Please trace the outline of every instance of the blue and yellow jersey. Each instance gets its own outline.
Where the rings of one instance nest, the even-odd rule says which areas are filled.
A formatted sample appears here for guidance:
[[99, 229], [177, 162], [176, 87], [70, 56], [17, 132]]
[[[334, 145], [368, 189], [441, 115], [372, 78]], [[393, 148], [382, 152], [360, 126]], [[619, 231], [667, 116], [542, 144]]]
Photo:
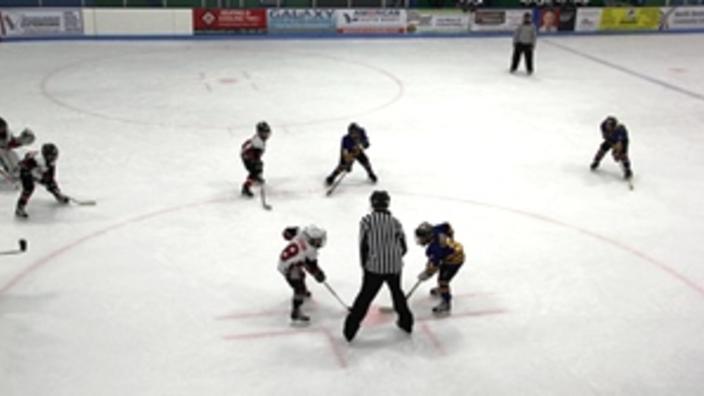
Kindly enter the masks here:
[[628, 133], [624, 125], [618, 124], [611, 130], [608, 129], [605, 121], [601, 126], [602, 136], [605, 140], [611, 144], [615, 144], [619, 143], [628, 144], [629, 139], [628, 137]]
[[363, 149], [369, 147], [369, 141], [365, 131], [363, 130], [358, 132], [359, 139], [354, 139], [351, 134], [346, 134], [342, 139], [341, 145], [341, 149], [349, 152], [359, 148], [360, 145]]
[[465, 257], [463, 246], [452, 238], [453, 232], [448, 223], [444, 223], [433, 227], [433, 235], [432, 240], [426, 249], [426, 255], [432, 265], [439, 266], [443, 264], [452, 265], [460, 265], [464, 263]]

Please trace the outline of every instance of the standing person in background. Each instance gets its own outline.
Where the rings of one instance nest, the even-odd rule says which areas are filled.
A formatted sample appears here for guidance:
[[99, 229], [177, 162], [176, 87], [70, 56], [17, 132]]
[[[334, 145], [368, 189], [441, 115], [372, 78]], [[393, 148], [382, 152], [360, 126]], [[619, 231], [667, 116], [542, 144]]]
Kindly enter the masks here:
[[531, 12], [525, 12], [523, 19], [523, 23], [516, 28], [513, 38], [513, 43], [514, 47], [510, 71], [512, 73], [516, 72], [522, 54], [525, 58], [526, 70], [529, 75], [533, 73], [533, 53], [537, 39], [537, 32], [532, 20]]
[[243, 184], [241, 192], [245, 197], [252, 197], [251, 185], [256, 184], [263, 184], [264, 180], [262, 176], [263, 170], [263, 164], [262, 157], [264, 153], [267, 141], [271, 134], [271, 129], [267, 122], [263, 121], [256, 124], [256, 134], [251, 138], [245, 141], [242, 145], [240, 155], [248, 174], [247, 178]]
[[366, 315], [369, 307], [383, 283], [387, 284], [391, 292], [394, 310], [398, 313], [397, 325], [408, 333], [412, 333], [413, 316], [408, 307], [405, 295], [401, 288], [401, 274], [403, 266], [402, 258], [407, 251], [406, 239], [401, 223], [389, 212], [390, 195], [385, 191], [374, 191], [370, 198], [373, 211], [360, 220], [360, 255], [363, 272], [363, 280], [361, 288], [345, 321], [343, 333], [347, 341], [352, 341], [356, 334], [362, 321]]

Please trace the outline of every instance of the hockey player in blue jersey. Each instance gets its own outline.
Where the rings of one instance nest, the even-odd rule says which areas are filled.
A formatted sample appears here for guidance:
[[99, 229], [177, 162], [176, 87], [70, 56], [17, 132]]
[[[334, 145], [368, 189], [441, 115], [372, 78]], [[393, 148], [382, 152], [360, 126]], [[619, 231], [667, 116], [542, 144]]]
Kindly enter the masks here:
[[416, 242], [422, 246], [426, 246], [426, 254], [428, 261], [426, 267], [418, 276], [419, 281], [424, 281], [429, 279], [438, 272], [437, 287], [431, 289], [431, 295], [436, 296], [440, 296], [442, 300], [439, 305], [433, 308], [433, 313], [438, 314], [446, 314], [450, 312], [452, 296], [450, 290], [450, 281], [457, 273], [465, 261], [465, 256], [462, 245], [458, 242], [454, 240], [454, 232], [449, 223], [442, 223], [434, 226], [426, 222], [424, 222], [415, 229]]
[[615, 161], [622, 164], [624, 175], [624, 179], [629, 180], [633, 177], [630, 160], [628, 154], [628, 148], [629, 142], [628, 133], [624, 125], [618, 122], [615, 117], [609, 115], [600, 125], [602, 136], [604, 140], [600, 146], [590, 166], [591, 170], [596, 170], [604, 156], [610, 150]]
[[356, 123], [351, 123], [348, 127], [348, 132], [343, 138], [341, 144], [340, 158], [339, 163], [332, 173], [327, 177], [325, 181], [328, 186], [332, 185], [339, 174], [343, 172], [351, 172], [353, 164], [355, 160], [361, 164], [365, 169], [371, 182], [376, 183], [377, 177], [373, 171], [369, 160], [364, 151], [370, 146], [366, 131]]

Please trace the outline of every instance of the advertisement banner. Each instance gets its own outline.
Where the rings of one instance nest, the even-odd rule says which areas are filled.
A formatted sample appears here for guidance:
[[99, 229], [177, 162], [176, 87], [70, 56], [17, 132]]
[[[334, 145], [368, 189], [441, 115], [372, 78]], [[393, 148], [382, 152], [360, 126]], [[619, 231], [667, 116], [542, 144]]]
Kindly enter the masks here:
[[430, 11], [414, 10], [407, 10], [407, 24], [406, 31], [409, 33], [465, 33], [469, 31], [470, 18], [469, 15], [462, 13], [434, 13]]
[[471, 26], [471, 31], [513, 32], [522, 22], [523, 16], [527, 11], [521, 10], [501, 10], [479, 9], [473, 13], [473, 20]]
[[672, 8], [661, 8], [662, 14], [660, 26], [660, 30], [679, 30], [704, 29], [704, 7], [676, 7]]
[[602, 8], [587, 8], [581, 7], [577, 9], [577, 14], [575, 27], [575, 31], [582, 32], [594, 32], [599, 29], [602, 12]]
[[622, 8], [607, 8], [603, 9], [599, 26], [601, 30], [635, 31], [650, 30], [656, 30], [659, 28], [661, 15], [660, 8], [656, 7]]
[[193, 11], [193, 22], [194, 32], [199, 33], [215, 32], [216, 33], [262, 33], [266, 32], [266, 9], [213, 9], [195, 8]]
[[268, 21], [267, 26], [269, 33], [313, 33], [317, 32], [322, 33], [334, 33], [336, 30], [335, 10], [331, 9], [269, 9], [267, 15]]
[[407, 19], [405, 10], [397, 9], [345, 9], [336, 11], [337, 31], [339, 33], [389, 34], [398, 33], [404, 33]]
[[80, 35], [84, 34], [84, 27], [81, 9], [60, 9], [56, 8], [48, 9], [4, 9], [0, 15], [0, 31], [4, 37], [14, 37], [66, 35]]
[[575, 25], [577, 12], [577, 8], [572, 6], [563, 6], [559, 8], [559, 14], [558, 16], [559, 20], [558, 27], [558, 31], [575, 31]]
[[545, 8], [536, 10], [537, 16], [537, 27], [539, 32], [544, 33], [553, 33], [558, 31], [560, 20], [560, 10], [556, 8]]

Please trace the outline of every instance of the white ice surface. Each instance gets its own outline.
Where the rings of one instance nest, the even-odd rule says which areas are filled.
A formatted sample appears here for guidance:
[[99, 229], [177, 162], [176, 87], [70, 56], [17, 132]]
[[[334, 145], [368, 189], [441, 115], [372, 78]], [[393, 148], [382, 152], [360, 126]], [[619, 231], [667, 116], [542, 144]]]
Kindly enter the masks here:
[[[0, 44], [0, 114], [16, 132], [29, 125], [41, 141], [59, 145], [58, 179], [66, 194], [99, 201], [96, 207], [60, 207], [39, 187], [28, 205], [29, 222], [14, 220], [13, 209], [18, 193], [5, 185], [0, 188], [2, 249], [13, 249], [19, 237], [29, 240], [30, 251], [20, 256], [0, 256], [0, 396], [248, 395], [701, 395], [704, 391], [704, 133], [704, 34], [544, 38], [537, 47], [536, 75], [507, 73], [510, 39], [331, 40], [135, 42], [41, 42]], [[368, 197], [372, 189], [359, 165], [330, 199], [324, 196], [322, 181], [337, 162], [339, 139], [352, 120], [367, 128], [372, 144], [369, 155], [409, 236], [420, 221], [451, 221], [469, 259], [452, 284], [455, 297], [452, 317], [431, 319], [430, 282], [422, 285], [409, 301], [418, 321], [411, 337], [396, 329], [393, 316], [373, 310], [352, 345], [340, 336], [345, 311], [325, 288], [309, 279], [314, 299], [303, 307], [313, 318], [307, 330], [289, 327], [290, 290], [276, 270], [278, 252], [285, 246], [280, 234], [285, 225], [316, 223], [328, 229], [328, 244], [319, 254], [330, 285], [350, 304], [361, 282], [356, 243], [358, 219], [368, 211]], [[238, 195], [245, 174], [237, 153], [258, 120], [267, 120], [274, 130], [264, 159], [272, 212]], [[607, 156], [597, 174], [587, 169], [600, 140], [598, 125], [609, 114], [619, 117], [630, 130], [635, 191], [629, 191], [616, 164]], [[424, 263], [422, 249], [413, 245], [406, 258], [405, 287], [410, 288]], [[374, 307], [390, 303], [387, 291], [381, 290]]]

